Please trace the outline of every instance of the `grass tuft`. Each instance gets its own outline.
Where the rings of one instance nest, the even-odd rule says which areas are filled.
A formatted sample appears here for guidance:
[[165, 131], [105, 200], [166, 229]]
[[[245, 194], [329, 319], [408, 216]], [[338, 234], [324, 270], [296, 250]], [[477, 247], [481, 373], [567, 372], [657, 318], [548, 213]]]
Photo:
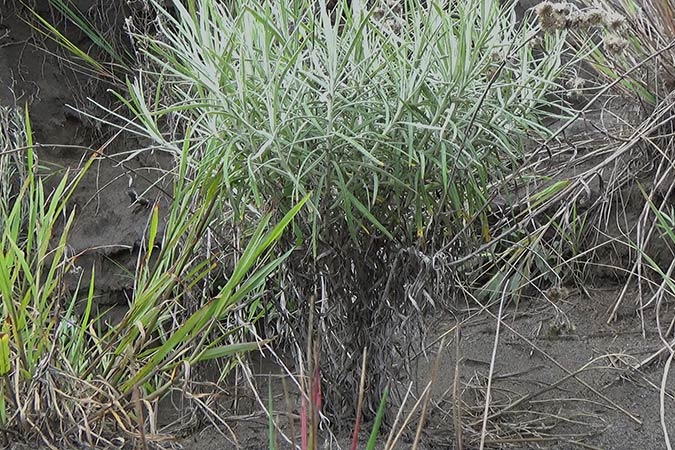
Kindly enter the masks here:
[[[389, 336], [409, 332], [414, 317], [437, 297], [446, 297], [452, 283], [439, 282], [447, 276], [438, 269], [463, 258], [474, 259], [480, 245], [492, 245], [500, 215], [493, 200], [538, 175], [513, 171], [522, 166], [527, 140], [549, 136], [543, 120], [551, 116], [552, 95], [559, 89], [556, 79], [562, 72], [562, 37], [544, 39], [545, 52], [534, 52], [532, 43], [540, 27], [516, 23], [514, 4], [469, 0], [457, 3], [412, 1], [403, 8], [390, 8], [382, 2], [337, 2], [334, 10], [307, 0], [219, 3], [208, 0], [149, 2], [157, 15], [157, 34], [135, 34], [136, 46], [143, 49], [147, 69], [127, 84], [128, 95], [121, 95], [131, 116], [125, 128], [154, 142], [153, 147], [185, 158], [187, 179], [197, 179], [222, 173], [226, 187], [217, 207], [224, 223], [244, 230], [270, 210], [274, 215], [290, 209], [297, 200], [309, 194], [308, 206], [293, 224], [295, 239], [306, 252], [288, 261], [274, 302], [288, 337], [306, 326], [309, 297], [319, 292], [334, 305], [322, 316], [322, 349], [345, 345], [345, 355], [325, 361], [331, 409], [345, 414], [359, 385], [353, 374], [358, 365], [343, 358], [366, 347], [378, 365], [369, 367], [381, 379], [364, 407], [369, 415], [376, 413], [386, 380], [396, 371]], [[526, 254], [510, 264], [530, 266], [537, 263], [533, 251]], [[516, 292], [526, 281], [512, 279], [512, 272], [503, 276]], [[537, 201], [544, 202], [553, 193], [541, 192]], [[287, 322], [300, 311], [300, 324]], [[482, 277], [480, 269], [472, 275], [475, 281]], [[487, 256], [500, 261], [511, 257]], [[522, 248], [516, 241], [509, 248]]]

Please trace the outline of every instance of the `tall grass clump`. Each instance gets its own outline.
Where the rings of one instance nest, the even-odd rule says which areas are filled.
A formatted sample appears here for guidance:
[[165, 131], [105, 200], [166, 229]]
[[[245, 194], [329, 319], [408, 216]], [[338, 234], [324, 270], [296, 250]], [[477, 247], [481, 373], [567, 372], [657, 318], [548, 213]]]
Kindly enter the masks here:
[[[95, 292], [96, 274], [93, 268], [88, 278], [67, 244], [69, 232], [76, 220], [76, 211], [68, 201], [92, 163], [106, 151], [105, 146], [91, 152], [78, 167], [65, 173], [52, 190], [45, 187], [39, 168], [28, 116], [3, 115], [0, 164], [13, 189], [3, 187], [0, 210], [0, 428], [9, 440], [38, 438], [47, 444], [68, 447], [85, 443], [93, 448], [119, 446], [129, 439], [135, 447], [157, 438], [157, 407], [159, 400], [176, 389], [189, 398], [193, 371], [203, 361], [216, 361], [221, 378], [237, 365], [237, 355], [261, 346], [254, 336], [244, 332], [256, 320], [240, 321], [234, 314], [263, 292], [266, 279], [279, 267], [291, 250], [274, 256], [269, 252], [307, 199], [301, 199], [272, 227], [270, 214], [260, 217], [236, 260], [228, 262], [225, 282], [205, 289], [204, 281], [214, 268], [228, 259], [223, 254], [206, 251], [205, 231], [214, 220], [214, 208], [226, 185], [222, 177], [212, 173], [208, 180], [191, 181], [178, 176], [173, 187], [173, 199], [165, 212], [157, 202], [148, 210], [146, 235], [140, 251], [133, 292], [124, 318], [114, 323], [96, 312]], [[179, 175], [187, 165], [178, 163]], [[199, 198], [199, 206], [193, 207], [193, 198]], [[68, 279], [80, 280], [69, 286]]]
[[48, 407], [59, 397], [55, 391], [60, 383], [44, 383], [47, 379], [55, 381], [60, 375], [52, 371], [51, 361], [62, 356], [60, 351], [71, 353], [78, 343], [65, 339], [71, 328], [68, 322], [69, 303], [63, 301], [68, 295], [64, 282], [66, 274], [73, 268], [66, 254], [66, 237], [75, 216], [65, 208], [66, 203], [78, 181], [85, 172], [89, 161], [74, 178], [64, 177], [52, 192], [48, 192], [37, 175], [37, 159], [32, 147], [31, 129], [28, 117], [11, 110], [4, 110], [0, 136], [3, 151], [0, 157], [4, 180], [0, 210], [0, 321], [0, 422], [3, 428], [21, 427], [27, 433], [42, 432], [44, 405]]
[[[316, 305], [318, 342], [328, 352], [321, 366], [333, 412], [350, 412], [358, 387], [358, 356], [367, 346], [374, 390], [366, 409], [374, 413], [389, 378], [402, 370], [404, 341], [419, 311], [448, 298], [459, 272], [465, 281], [483, 278], [477, 264], [449, 265], [473, 254], [480, 246], [492, 243], [500, 216], [492, 202], [501, 195], [513, 202], [514, 187], [537, 179], [536, 175], [513, 172], [525, 163], [524, 142], [547, 135], [542, 119], [549, 117], [561, 70], [562, 36], [538, 37], [539, 25], [516, 24], [514, 4], [475, 0], [418, 2], [338, 1], [329, 9], [323, 1], [298, 0], [221, 2], [204, 0], [148, 2], [157, 14], [156, 34], [135, 34], [135, 47], [142, 50], [148, 66], [128, 83], [128, 94], [122, 94], [132, 115], [126, 129], [153, 140], [153, 148], [188, 157], [185, 176], [190, 180], [222, 173], [227, 184], [220, 200], [221, 221], [243, 230], [267, 211], [278, 215], [307, 194], [311, 200], [294, 223], [295, 241], [305, 248], [285, 263], [283, 276], [278, 277], [275, 330], [299, 339], [298, 358], [307, 327], [309, 305]], [[519, 249], [511, 266], [527, 260]]]

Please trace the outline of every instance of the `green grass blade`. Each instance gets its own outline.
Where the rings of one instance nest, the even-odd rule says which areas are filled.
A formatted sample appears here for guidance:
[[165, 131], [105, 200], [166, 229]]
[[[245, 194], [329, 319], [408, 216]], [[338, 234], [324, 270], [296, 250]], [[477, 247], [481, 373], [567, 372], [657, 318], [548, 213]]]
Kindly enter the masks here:
[[382, 398], [379, 405], [374, 424], [367, 445], [366, 450], [374, 450], [376, 445], [379, 432], [384, 416], [385, 411], [389, 392], [389, 388], [388, 386], [384, 389]]

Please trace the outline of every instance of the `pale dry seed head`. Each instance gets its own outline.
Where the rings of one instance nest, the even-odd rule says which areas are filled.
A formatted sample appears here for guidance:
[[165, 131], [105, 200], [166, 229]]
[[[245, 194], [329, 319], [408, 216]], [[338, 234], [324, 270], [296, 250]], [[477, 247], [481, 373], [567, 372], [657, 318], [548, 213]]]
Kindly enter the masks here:
[[553, 31], [566, 29], [568, 25], [568, 20], [571, 10], [571, 6], [567, 3], [553, 3], [549, 1], [544, 1], [535, 7], [534, 11], [540, 26], [544, 32], [553, 32]]
[[572, 98], [576, 98], [581, 96], [581, 91], [585, 88], [587, 80], [581, 77], [577, 76], [570, 79], [566, 82], [566, 86], [568, 89], [566, 96]]
[[608, 53], [613, 54], [617, 54], [621, 53], [628, 47], [629, 43], [627, 40], [615, 34], [608, 34], [603, 41], [603, 47]]
[[604, 15], [604, 23], [606, 27], [610, 30], [615, 32], [623, 29], [626, 25], [626, 21], [625, 17], [615, 12], [611, 12]]
[[553, 9], [556, 14], [567, 16], [570, 14], [571, 10], [571, 5], [568, 3], [554, 3], [553, 5]]
[[579, 90], [584, 88], [587, 80], [581, 77], [577, 76], [568, 81], [568, 87], [573, 90]]
[[579, 12], [574, 12], [568, 16], [566, 26], [569, 29], [576, 29], [585, 28], [584, 19], [584, 15]]
[[600, 26], [606, 18], [606, 13], [598, 9], [592, 9], [582, 13], [583, 21], [585, 26], [587, 27]]

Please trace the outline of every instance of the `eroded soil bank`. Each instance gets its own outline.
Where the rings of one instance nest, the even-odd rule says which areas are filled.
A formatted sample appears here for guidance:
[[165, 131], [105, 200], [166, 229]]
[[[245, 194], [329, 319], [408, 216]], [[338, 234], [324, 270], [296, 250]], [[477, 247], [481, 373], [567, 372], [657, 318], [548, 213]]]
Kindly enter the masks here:
[[[55, 54], [60, 54], [55, 43], [39, 38], [24, 18], [31, 16], [24, 8], [19, 15], [11, 2], [3, 2], [0, 11], [0, 106], [28, 108], [40, 163], [44, 168], [47, 186], [54, 185], [69, 169], [73, 174], [93, 151], [103, 149], [103, 155], [82, 181], [71, 202], [77, 213], [77, 220], [68, 240], [70, 255], [78, 255], [77, 264], [84, 272], [84, 279], [88, 279], [93, 266], [96, 270], [97, 303], [102, 310], [126, 305], [128, 290], [132, 288], [134, 267], [137, 261], [139, 245], [147, 225], [149, 210], [134, 202], [131, 191], [144, 194], [150, 200], [167, 201], [164, 192], [170, 190], [171, 180], [164, 180], [162, 172], [156, 169], [171, 167], [171, 158], [161, 153], [146, 153], [130, 158], [128, 152], [143, 146], [132, 134], [117, 134], [115, 130], [106, 129], [78, 111], [101, 115], [106, 113], [94, 103], [108, 104], [110, 97], [105, 80], [95, 80], [73, 70]], [[87, 41], [75, 27], [64, 28], [67, 37], [79, 45], [87, 45]], [[52, 17], [46, 2], [37, 2], [35, 12], [45, 17]], [[74, 272], [70, 283], [74, 286], [81, 275]], [[92, 6], [95, 2], [83, 1], [80, 9]]]

